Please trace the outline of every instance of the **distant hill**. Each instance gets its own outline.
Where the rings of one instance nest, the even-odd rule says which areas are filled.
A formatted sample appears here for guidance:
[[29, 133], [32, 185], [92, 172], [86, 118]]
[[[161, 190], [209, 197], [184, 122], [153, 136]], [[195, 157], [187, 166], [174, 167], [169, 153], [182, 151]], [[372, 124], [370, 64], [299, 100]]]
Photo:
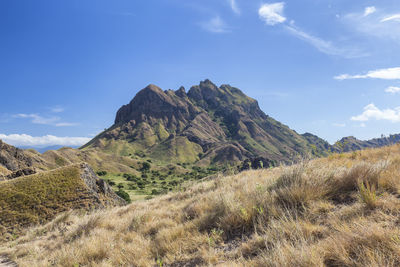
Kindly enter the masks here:
[[[226, 84], [218, 87], [209, 80], [205, 80], [198, 85], [191, 88], [187, 93], [183, 87], [176, 91], [168, 90], [164, 91], [155, 85], [149, 85], [138, 93], [129, 104], [122, 106], [117, 113], [114, 125], [96, 137], [81, 148], [85, 150], [95, 148], [112, 153], [126, 156], [138, 154], [142, 154], [161, 162], [184, 163], [203, 165], [210, 165], [233, 164], [249, 158], [263, 157], [276, 162], [291, 162], [305, 155], [316, 153], [320, 155], [326, 155], [326, 150], [315, 151], [314, 145], [305, 137], [267, 115], [259, 107], [257, 101], [247, 96], [239, 89]], [[319, 142], [325, 142], [317, 137]]]
[[[18, 147], [25, 150], [29, 149], [33, 149], [40, 153], [45, 153], [47, 151], [54, 150], [58, 150], [66, 146], [58, 145], [53, 145], [55, 146], [39, 147], [32, 147], [24, 146], [20, 146]], [[69, 148], [79, 148], [79, 146], [73, 146]]]

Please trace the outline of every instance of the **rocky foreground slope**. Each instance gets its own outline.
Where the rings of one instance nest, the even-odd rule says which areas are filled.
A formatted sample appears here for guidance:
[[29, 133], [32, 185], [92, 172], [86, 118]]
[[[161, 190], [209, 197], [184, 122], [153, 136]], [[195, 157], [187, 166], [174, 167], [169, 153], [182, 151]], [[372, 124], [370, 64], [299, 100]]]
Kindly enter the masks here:
[[138, 202], [125, 207], [99, 211], [87, 215], [68, 213], [45, 225], [32, 229], [25, 237], [0, 246], [0, 254], [5, 254], [22, 266], [237, 266], [400, 266], [400, 228], [399, 224], [400, 208], [400, 164], [400, 145], [378, 149], [367, 150], [356, 153], [339, 154], [291, 166], [244, 172], [234, 176], [220, 177], [190, 186], [183, 190], [143, 202]]

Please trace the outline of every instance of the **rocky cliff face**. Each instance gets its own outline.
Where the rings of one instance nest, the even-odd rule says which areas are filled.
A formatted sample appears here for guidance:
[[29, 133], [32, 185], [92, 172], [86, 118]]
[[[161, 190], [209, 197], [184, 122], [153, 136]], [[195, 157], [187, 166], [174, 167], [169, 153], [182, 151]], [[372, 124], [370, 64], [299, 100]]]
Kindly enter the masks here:
[[36, 170], [33, 166], [33, 159], [29, 156], [23, 150], [7, 144], [0, 140], [0, 180], [16, 178], [25, 175], [35, 174]]
[[0, 140], [0, 165], [4, 167], [8, 170], [11, 171], [15, 171], [32, 167], [33, 163], [31, 158], [25, 155], [24, 151], [13, 146], [7, 144]]
[[234, 163], [248, 158], [263, 157], [276, 161], [291, 161], [295, 158], [311, 152], [307, 139], [265, 114], [259, 107], [257, 101], [247, 96], [240, 90], [229, 85], [223, 85], [218, 87], [209, 80], [205, 80], [198, 85], [191, 88], [187, 93], [183, 87], [176, 91], [168, 90], [164, 91], [154, 85], [150, 85], [139, 92], [130, 103], [121, 107], [117, 113], [114, 125], [87, 144], [84, 148], [97, 148], [122, 155], [134, 154], [140, 151], [156, 159], [177, 163], [181, 162], [201, 164], [205, 165], [214, 164]]

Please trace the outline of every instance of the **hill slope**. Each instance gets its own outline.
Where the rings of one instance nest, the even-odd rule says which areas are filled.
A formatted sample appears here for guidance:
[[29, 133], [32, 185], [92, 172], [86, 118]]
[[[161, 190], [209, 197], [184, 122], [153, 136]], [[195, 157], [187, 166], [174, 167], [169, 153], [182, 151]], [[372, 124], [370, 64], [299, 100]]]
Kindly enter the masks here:
[[243, 172], [235, 176], [221, 177], [194, 185], [181, 192], [171, 194], [148, 201], [135, 203], [126, 207], [96, 212], [89, 215], [67, 214], [46, 225], [34, 229], [25, 237], [2, 246], [0, 253], [5, 253], [22, 266], [46, 266], [50, 264], [61, 266], [202, 266], [400, 266], [400, 229], [399, 225], [400, 205], [400, 176], [398, 171], [400, 159], [400, 145], [346, 154], [338, 154], [288, 167], [281, 167], [265, 170]]
[[121, 155], [132, 155], [140, 153], [162, 162], [187, 163], [195, 163], [201, 165], [223, 164], [228, 163], [232, 164], [248, 158], [263, 157], [276, 161], [290, 162], [303, 155], [309, 154], [312, 150], [306, 138], [265, 114], [259, 107], [257, 101], [247, 96], [239, 89], [226, 85], [218, 87], [208, 80], [206, 80], [193, 87], [186, 93], [183, 87], [176, 91], [169, 90], [165, 91], [154, 85], [150, 85], [138, 93], [130, 103], [121, 107], [117, 113], [114, 125], [85, 145], [82, 149], [96, 148]]
[[77, 164], [45, 172], [43, 172], [6, 181], [0, 182], [0, 230], [1, 236], [0, 240], [9, 239], [15, 235], [20, 233], [22, 229], [32, 225], [45, 222], [55, 217], [58, 213], [72, 209], [82, 209], [89, 210], [95, 208], [122, 204], [124, 201], [115, 194], [106, 183], [98, 178], [87, 164]]

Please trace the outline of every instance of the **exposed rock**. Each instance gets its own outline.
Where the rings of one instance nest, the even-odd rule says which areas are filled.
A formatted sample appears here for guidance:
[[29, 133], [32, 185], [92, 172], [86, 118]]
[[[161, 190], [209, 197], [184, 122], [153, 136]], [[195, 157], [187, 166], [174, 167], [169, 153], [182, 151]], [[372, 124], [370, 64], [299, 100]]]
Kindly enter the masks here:
[[81, 173], [81, 177], [89, 189], [97, 199], [101, 200], [102, 206], [123, 205], [127, 203], [121, 198], [117, 195], [115, 193], [109, 185], [103, 180], [97, 177], [97, 176], [91, 167], [87, 163], [83, 163], [80, 165]]
[[11, 171], [18, 171], [18, 170], [27, 168], [32, 167], [32, 160], [30, 157], [26, 156], [23, 150], [7, 144], [0, 140], [0, 165]]
[[6, 179], [14, 179], [22, 176], [31, 175], [36, 173], [35, 169], [31, 168], [26, 168], [22, 169], [15, 171], [10, 174], [5, 176]]

